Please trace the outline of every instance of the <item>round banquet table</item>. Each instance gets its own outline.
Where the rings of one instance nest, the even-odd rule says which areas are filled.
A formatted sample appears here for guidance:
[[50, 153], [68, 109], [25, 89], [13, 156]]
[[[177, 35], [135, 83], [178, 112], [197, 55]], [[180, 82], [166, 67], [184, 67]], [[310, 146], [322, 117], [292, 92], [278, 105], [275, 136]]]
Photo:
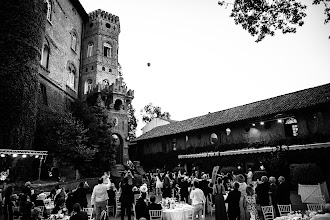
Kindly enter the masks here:
[[163, 219], [166, 220], [184, 220], [188, 219], [188, 217], [189, 211], [193, 210], [193, 206], [186, 204], [176, 204], [176, 207], [173, 209], [163, 209]]

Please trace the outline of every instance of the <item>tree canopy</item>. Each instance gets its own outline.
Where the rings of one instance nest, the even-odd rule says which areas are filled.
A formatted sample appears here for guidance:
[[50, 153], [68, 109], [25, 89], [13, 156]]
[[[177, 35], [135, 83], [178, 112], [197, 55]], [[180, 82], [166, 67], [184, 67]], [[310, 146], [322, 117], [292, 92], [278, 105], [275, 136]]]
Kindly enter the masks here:
[[129, 104], [128, 105], [128, 111], [127, 109], [128, 115], [128, 133], [129, 139], [130, 141], [134, 139], [135, 137], [136, 139], [136, 129], [138, 120], [136, 118], [134, 114], [135, 114], [135, 110], [131, 103]]
[[142, 121], [145, 123], [149, 123], [152, 119], [157, 118], [170, 119], [171, 116], [169, 112], [163, 112], [161, 111], [161, 107], [157, 106], [155, 106], [151, 103], [150, 103], [145, 106], [144, 107], [140, 112], [142, 117]]
[[[307, 16], [306, 11], [307, 6], [295, 0], [236, 0], [232, 3], [225, 1], [219, 1], [218, 4], [225, 7], [232, 6], [232, 10], [230, 15], [234, 20], [236, 25], [240, 25], [252, 35], [252, 36], [257, 37], [256, 42], [262, 41], [267, 35], [274, 36], [277, 30], [282, 31], [283, 34], [290, 33], [296, 33], [297, 27], [304, 25], [303, 18]], [[315, 5], [323, 4], [325, 6], [324, 13], [326, 16], [324, 23], [327, 24], [330, 20], [330, 0], [313, 0], [312, 4]]]

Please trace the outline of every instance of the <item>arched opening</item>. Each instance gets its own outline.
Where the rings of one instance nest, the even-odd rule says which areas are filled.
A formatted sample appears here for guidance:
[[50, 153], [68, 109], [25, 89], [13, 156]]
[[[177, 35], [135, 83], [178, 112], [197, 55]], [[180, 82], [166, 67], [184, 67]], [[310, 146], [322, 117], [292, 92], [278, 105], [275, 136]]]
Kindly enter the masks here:
[[121, 110], [122, 106], [122, 101], [119, 99], [118, 98], [115, 102], [114, 107], [115, 110]]
[[117, 164], [123, 163], [123, 152], [122, 139], [120, 135], [116, 134], [112, 134], [112, 140], [116, 150], [116, 155], [115, 159]]
[[46, 44], [44, 44], [42, 52], [41, 63], [41, 65], [47, 69], [48, 69], [49, 59], [49, 46]]
[[213, 133], [210, 135], [210, 143], [212, 144], [216, 144], [218, 142], [218, 138], [217, 134]]

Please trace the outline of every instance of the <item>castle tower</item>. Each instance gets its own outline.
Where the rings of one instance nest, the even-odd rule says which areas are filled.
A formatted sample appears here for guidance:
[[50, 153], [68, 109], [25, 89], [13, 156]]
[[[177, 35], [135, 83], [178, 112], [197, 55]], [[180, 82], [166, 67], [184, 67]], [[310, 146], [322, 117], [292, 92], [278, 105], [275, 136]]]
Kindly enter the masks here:
[[120, 31], [120, 25], [118, 17], [102, 10], [97, 10], [89, 14], [89, 21], [86, 23], [83, 41], [82, 65], [80, 87], [80, 96], [82, 100], [102, 100], [100, 104], [105, 106], [107, 110], [109, 123], [112, 123], [112, 130], [113, 136], [116, 141], [116, 148], [117, 152], [116, 159], [117, 164], [125, 163], [129, 160], [128, 149], [128, 106], [134, 98], [134, 90], [128, 90], [123, 80], [121, 72], [121, 68], [118, 62], [118, 38]]
[[88, 91], [92, 88], [99, 84], [104, 85], [110, 85], [115, 82], [119, 75], [118, 70], [119, 66], [118, 59], [118, 41], [120, 30], [120, 26], [119, 17], [99, 9], [90, 13], [88, 22], [86, 22], [85, 27], [83, 41], [82, 63], [80, 87], [80, 98], [85, 99]]

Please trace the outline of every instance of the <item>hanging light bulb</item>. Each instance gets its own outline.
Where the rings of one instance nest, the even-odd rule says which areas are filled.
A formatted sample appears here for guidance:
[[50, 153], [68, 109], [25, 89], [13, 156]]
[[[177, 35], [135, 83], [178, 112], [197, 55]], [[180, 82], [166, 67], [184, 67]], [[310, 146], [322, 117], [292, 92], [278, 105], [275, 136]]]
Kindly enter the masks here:
[[260, 125], [264, 125], [264, 122], [260, 122]]
[[35, 155], [35, 158], [38, 158], [39, 156], [40, 155]]
[[282, 123], [284, 121], [282, 119], [278, 119], [277, 121], [278, 123]]
[[22, 158], [26, 158], [27, 156], [28, 155], [24, 154], [23, 153]]
[[1, 154], [1, 157], [5, 157], [5, 154]]
[[252, 126], [255, 127], [255, 123], [252, 123]]
[[16, 157], [18, 156], [18, 155], [16, 153], [11, 156]]

